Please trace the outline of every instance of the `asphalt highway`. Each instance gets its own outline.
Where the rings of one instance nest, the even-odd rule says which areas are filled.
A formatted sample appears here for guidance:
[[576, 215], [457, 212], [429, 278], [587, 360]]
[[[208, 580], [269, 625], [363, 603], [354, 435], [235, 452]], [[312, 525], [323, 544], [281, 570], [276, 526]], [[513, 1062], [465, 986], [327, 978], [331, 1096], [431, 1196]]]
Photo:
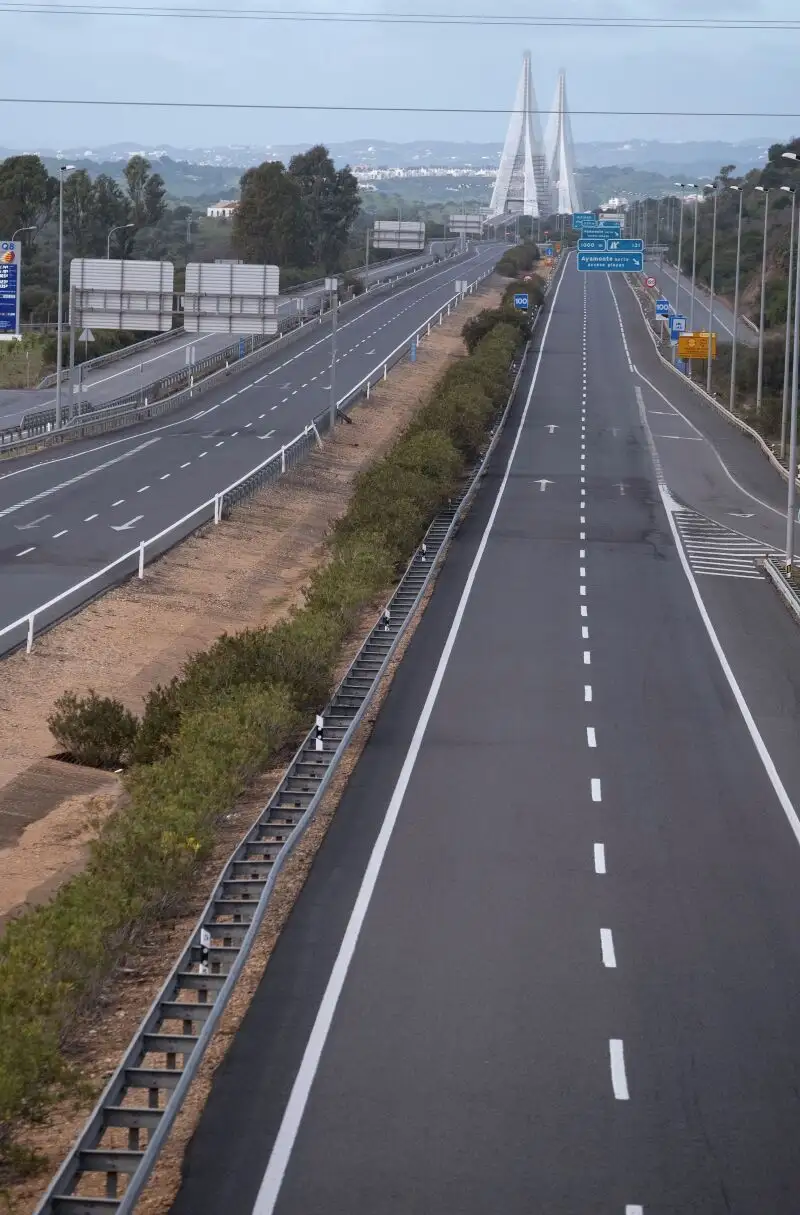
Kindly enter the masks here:
[[[681, 274], [679, 291], [677, 285], [677, 272], [675, 267], [665, 262], [662, 266], [658, 259], [648, 259], [645, 264], [645, 272], [655, 278], [659, 289], [677, 311], [689, 318], [691, 313], [691, 276]], [[716, 295], [714, 301], [714, 328], [720, 343], [732, 341], [734, 326], [733, 310]], [[694, 329], [698, 331], [708, 331], [711, 318], [710, 295], [705, 288], [695, 283]], [[749, 346], [758, 346], [758, 333], [743, 321], [740, 316], [737, 326], [738, 340]]]
[[[265, 358], [254, 367], [233, 372], [224, 384], [201, 394], [195, 403], [165, 420], [133, 428], [121, 435], [104, 436], [4, 466], [0, 476], [0, 629], [54, 598], [189, 513], [264, 461], [292, 439], [328, 405], [331, 349], [329, 320], [307, 326], [308, 332], [284, 351]], [[474, 281], [497, 261], [503, 245], [482, 245], [464, 259], [440, 264], [359, 301], [339, 317], [336, 392], [339, 400], [376, 368], [424, 321], [453, 296], [457, 278]], [[0, 637], [0, 649], [21, 639], [22, 633]]]
[[[197, 362], [236, 343], [237, 336], [229, 334], [192, 335], [181, 330], [174, 338], [107, 365], [86, 372], [83, 384], [82, 400], [96, 408], [158, 379], [185, 370], [189, 350], [193, 350], [192, 360]], [[51, 408], [55, 406], [55, 389], [51, 388], [44, 394], [31, 392], [30, 399], [21, 393], [3, 405], [0, 400], [0, 425], [10, 426], [20, 421], [23, 415], [33, 409]], [[376, 263], [365, 276], [371, 285], [430, 263], [430, 252], [390, 263]], [[279, 315], [285, 319], [295, 314], [298, 299], [318, 302], [324, 291], [318, 286], [282, 298], [279, 303]], [[67, 407], [69, 400], [69, 384], [62, 385], [62, 403]]]
[[[620, 277], [578, 276], [570, 264], [552, 300], [550, 316], [481, 494], [455, 545], [241, 1030], [231, 1044], [190, 1147], [173, 1215], [404, 1215], [566, 1212], [630, 1215], [797, 1215], [800, 1180], [796, 1127], [800, 1086], [800, 921], [796, 915], [800, 829], [794, 809], [800, 772], [782, 772], [766, 744], [795, 737], [799, 671], [796, 627], [762, 580], [693, 572], [675, 519], [691, 511], [674, 494], [653, 435], [659, 423], [638, 373], [637, 320]], [[775, 631], [774, 645], [755, 648], [761, 612]], [[786, 672], [775, 693], [764, 688], [779, 660]]]

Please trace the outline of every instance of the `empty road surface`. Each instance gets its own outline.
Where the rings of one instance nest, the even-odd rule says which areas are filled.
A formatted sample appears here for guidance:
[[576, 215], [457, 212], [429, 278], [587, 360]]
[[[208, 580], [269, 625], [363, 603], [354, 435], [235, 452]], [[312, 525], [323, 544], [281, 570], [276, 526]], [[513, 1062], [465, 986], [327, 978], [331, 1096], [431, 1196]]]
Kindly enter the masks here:
[[[229, 334], [191, 334], [181, 330], [170, 339], [95, 369], [87, 369], [83, 382], [82, 401], [97, 408], [164, 377], [185, 370], [189, 356], [196, 362], [238, 342], [237, 336]], [[20, 393], [0, 399], [0, 428], [14, 426], [20, 422], [24, 414], [33, 410], [54, 408], [56, 400], [54, 387], [42, 392], [31, 392], [30, 398]], [[376, 263], [368, 273], [370, 285], [413, 269], [431, 260], [428, 253], [392, 263]], [[279, 304], [279, 315], [285, 320], [295, 312], [298, 299], [317, 300], [325, 292], [318, 286], [282, 298]], [[69, 385], [65, 381], [62, 385], [62, 403], [66, 409], [69, 401]]]
[[800, 1086], [800, 827], [793, 807], [800, 785], [795, 743], [800, 674], [797, 628], [740, 543], [748, 493], [764, 500], [752, 513], [756, 549], [769, 543], [773, 490], [731, 445], [724, 466], [742, 460], [737, 490], [718, 461], [720, 436], [682, 421], [684, 385], [662, 378], [635, 301], [621, 276], [578, 275], [569, 261], [484, 487], [456, 542], [302, 893], [214, 1085], [188, 1154], [173, 1215], [488, 1215], [724, 1215], [797, 1215], [800, 1178], [797, 1126]]
[[[330, 320], [310, 325], [293, 344], [241, 369], [234, 367], [224, 383], [200, 393], [195, 401], [163, 419], [3, 464], [0, 470], [0, 630], [27, 615], [175, 523], [275, 454], [329, 405], [331, 350]], [[339, 316], [336, 391], [340, 401], [371, 372], [380, 376], [382, 363], [422, 324], [453, 297], [458, 277], [473, 283], [496, 263], [505, 246], [481, 245], [465, 259], [440, 264], [357, 301]], [[40, 617], [41, 624], [60, 615], [99, 587], [97, 583]], [[0, 651], [25, 638], [25, 624], [0, 638]]]

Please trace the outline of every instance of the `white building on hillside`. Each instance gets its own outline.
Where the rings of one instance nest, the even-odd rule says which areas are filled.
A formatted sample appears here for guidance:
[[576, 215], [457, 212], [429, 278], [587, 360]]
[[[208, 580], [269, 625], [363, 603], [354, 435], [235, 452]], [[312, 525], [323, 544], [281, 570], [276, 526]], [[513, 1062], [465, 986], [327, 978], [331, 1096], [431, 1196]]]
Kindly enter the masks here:
[[230, 219], [234, 214], [238, 205], [237, 200], [221, 200], [216, 204], [207, 208], [207, 217], [214, 218], [221, 218]]

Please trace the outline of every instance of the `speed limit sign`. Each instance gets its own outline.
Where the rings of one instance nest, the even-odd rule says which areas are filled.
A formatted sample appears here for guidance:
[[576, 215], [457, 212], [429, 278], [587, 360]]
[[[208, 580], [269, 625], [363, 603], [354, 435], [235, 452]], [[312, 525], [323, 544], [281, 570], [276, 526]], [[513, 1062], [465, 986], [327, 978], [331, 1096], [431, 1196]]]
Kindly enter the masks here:
[[656, 279], [653, 277], [646, 277], [645, 283], [648, 288], [654, 288], [656, 285]]

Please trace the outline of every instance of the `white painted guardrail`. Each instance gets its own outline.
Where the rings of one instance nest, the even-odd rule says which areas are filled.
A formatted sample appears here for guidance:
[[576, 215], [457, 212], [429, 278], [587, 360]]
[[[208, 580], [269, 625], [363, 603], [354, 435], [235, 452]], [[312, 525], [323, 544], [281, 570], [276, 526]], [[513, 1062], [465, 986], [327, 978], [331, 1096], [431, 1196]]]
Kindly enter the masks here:
[[[24, 643], [30, 654], [36, 634], [37, 619], [53, 614], [44, 623], [43, 628], [50, 627], [99, 594], [120, 584], [135, 573], [142, 579], [147, 565], [207, 522], [220, 523], [226, 511], [293, 467], [310, 446], [321, 443], [321, 435], [328, 430], [329, 409], [314, 417], [294, 439], [232, 483], [156, 534], [144, 540], [99, 570], [0, 629], [0, 639], [18, 634], [18, 639], [5, 646], [6, 651]], [[460, 304], [467, 294], [474, 293], [479, 283], [495, 272], [493, 266], [477, 277], [464, 293], [455, 294], [442, 304], [337, 402], [337, 410], [342, 411], [362, 395], [369, 397], [371, 387], [387, 378], [389, 368], [405, 357], [413, 340], [425, 336]]]

